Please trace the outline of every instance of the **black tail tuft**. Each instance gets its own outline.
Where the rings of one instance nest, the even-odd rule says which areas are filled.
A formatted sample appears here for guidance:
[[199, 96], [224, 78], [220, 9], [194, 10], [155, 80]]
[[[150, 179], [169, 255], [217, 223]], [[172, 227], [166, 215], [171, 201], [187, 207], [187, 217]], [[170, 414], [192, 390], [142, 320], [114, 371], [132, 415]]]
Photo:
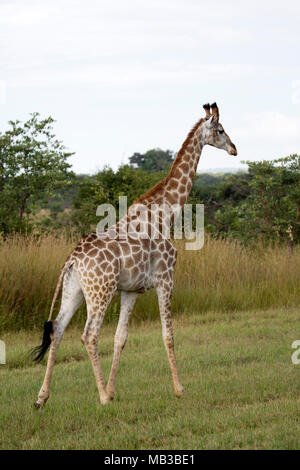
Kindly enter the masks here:
[[44, 325], [44, 331], [43, 335], [42, 344], [32, 349], [31, 353], [34, 361], [39, 362], [42, 360], [48, 349], [51, 343], [51, 336], [50, 336], [53, 332], [53, 322], [51, 321], [47, 321]]

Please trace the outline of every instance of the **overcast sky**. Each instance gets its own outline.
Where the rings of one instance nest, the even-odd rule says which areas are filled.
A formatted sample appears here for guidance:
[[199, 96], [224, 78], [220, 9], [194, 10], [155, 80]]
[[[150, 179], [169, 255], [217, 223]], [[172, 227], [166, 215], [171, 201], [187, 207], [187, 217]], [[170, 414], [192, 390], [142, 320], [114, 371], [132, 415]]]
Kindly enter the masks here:
[[142, 152], [155, 147], [177, 151], [190, 128], [203, 115], [202, 104], [216, 100], [220, 108], [221, 122], [240, 152], [238, 157], [229, 156], [223, 151], [205, 147], [197, 171], [219, 167], [239, 167], [241, 160], [268, 159], [282, 157], [295, 152], [300, 153], [300, 26], [300, 0], [203, 1], [199, 0], [30, 0], [0, 0], [0, 129], [5, 130], [9, 119], [27, 119], [30, 112], [39, 111], [43, 117], [50, 115], [56, 119], [55, 132], [68, 148], [77, 153], [71, 158], [75, 172], [91, 173], [109, 163], [114, 168], [127, 161], [132, 152]]

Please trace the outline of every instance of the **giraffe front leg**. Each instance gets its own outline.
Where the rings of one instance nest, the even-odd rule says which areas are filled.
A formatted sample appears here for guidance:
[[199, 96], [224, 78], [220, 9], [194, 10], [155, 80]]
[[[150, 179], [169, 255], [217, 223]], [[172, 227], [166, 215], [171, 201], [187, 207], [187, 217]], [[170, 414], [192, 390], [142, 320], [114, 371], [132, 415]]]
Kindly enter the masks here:
[[175, 394], [177, 397], [181, 397], [183, 395], [184, 389], [181, 383], [178, 372], [174, 349], [173, 326], [172, 328], [171, 311], [170, 306], [172, 290], [169, 283], [162, 283], [156, 288], [158, 297], [162, 329], [163, 340], [167, 353], [171, 371], [173, 382]]
[[115, 381], [121, 354], [126, 342], [128, 334], [128, 326], [130, 315], [133, 309], [138, 293], [134, 292], [122, 292], [121, 299], [121, 306], [119, 320], [114, 340], [114, 353], [112, 365], [108, 382], [107, 387], [107, 392], [111, 400], [114, 398], [115, 390]]

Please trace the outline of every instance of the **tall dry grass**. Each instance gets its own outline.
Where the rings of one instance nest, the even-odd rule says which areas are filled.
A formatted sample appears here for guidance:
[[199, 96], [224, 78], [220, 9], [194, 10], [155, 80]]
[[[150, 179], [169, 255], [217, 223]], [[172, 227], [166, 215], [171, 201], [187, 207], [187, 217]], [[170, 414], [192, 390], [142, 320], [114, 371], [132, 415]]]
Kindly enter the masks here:
[[0, 244], [0, 329], [9, 327], [16, 328], [22, 327], [29, 328], [39, 324], [47, 319], [47, 313], [50, 307], [53, 294], [60, 270], [64, 261], [74, 244], [63, 237], [57, 238], [52, 235], [46, 235], [39, 238], [15, 236]]
[[[262, 309], [273, 307], [287, 307], [300, 305], [300, 247], [296, 247], [292, 258], [285, 247], [265, 247], [260, 244], [254, 248], [246, 248], [236, 243], [206, 237], [204, 248], [199, 251], [184, 251], [184, 242], [176, 243], [178, 250], [178, 258], [175, 275], [175, 285], [172, 306], [174, 314], [186, 314], [210, 311], [228, 312], [237, 310]], [[46, 235], [38, 239], [32, 238], [14, 237], [0, 244], [0, 329], [12, 329], [40, 327], [47, 318], [53, 294], [61, 266], [77, 240], [67, 240], [63, 237], [57, 238], [52, 235]], [[158, 318], [158, 309], [154, 292], [148, 292], [139, 298], [133, 316], [134, 321]], [[116, 299], [107, 312], [106, 321], [115, 321], [118, 316], [118, 299]], [[72, 321], [80, 325], [85, 321], [85, 310], [83, 306]]]

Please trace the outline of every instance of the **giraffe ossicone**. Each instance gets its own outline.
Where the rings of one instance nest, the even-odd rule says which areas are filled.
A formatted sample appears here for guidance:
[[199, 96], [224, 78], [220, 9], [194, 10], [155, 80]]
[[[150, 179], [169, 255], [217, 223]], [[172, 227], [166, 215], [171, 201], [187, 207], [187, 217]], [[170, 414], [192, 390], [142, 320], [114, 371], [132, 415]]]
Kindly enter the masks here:
[[[37, 409], [46, 403], [50, 394], [50, 383], [57, 350], [65, 330], [75, 312], [85, 299], [87, 307], [87, 318], [82, 338], [93, 367], [101, 403], [106, 404], [115, 396], [115, 381], [121, 354], [127, 340], [129, 319], [138, 295], [152, 288], [156, 289], [158, 298], [163, 338], [169, 361], [176, 396], [183, 395], [183, 388], [180, 381], [175, 357], [170, 305], [173, 286], [173, 273], [176, 261], [176, 250], [163, 230], [174, 222], [178, 208], [182, 208], [187, 201], [203, 147], [209, 145], [225, 150], [231, 155], [237, 155], [237, 150], [219, 122], [219, 112], [216, 102], [212, 105], [204, 105], [205, 117], [200, 119], [191, 130], [179, 151], [168, 175], [135, 202], [136, 206], [143, 206], [143, 216], [135, 214], [136, 207], [130, 207], [127, 213], [105, 233], [92, 233], [82, 238], [70, 255], [62, 268], [51, 306], [49, 318], [45, 325], [42, 345], [35, 349], [36, 359], [41, 360], [50, 345], [50, 349], [45, 377], [35, 405]], [[121, 291], [121, 305], [119, 319], [114, 339], [114, 351], [112, 365], [107, 386], [100, 365], [98, 351], [98, 337], [107, 307], [117, 291]], [[62, 283], [63, 284], [61, 305], [56, 321], [51, 321], [54, 305]], [[144, 223], [143, 237], [139, 235], [138, 225]], [[159, 220], [154, 225], [153, 220]], [[127, 233], [130, 226], [132, 231]]]

